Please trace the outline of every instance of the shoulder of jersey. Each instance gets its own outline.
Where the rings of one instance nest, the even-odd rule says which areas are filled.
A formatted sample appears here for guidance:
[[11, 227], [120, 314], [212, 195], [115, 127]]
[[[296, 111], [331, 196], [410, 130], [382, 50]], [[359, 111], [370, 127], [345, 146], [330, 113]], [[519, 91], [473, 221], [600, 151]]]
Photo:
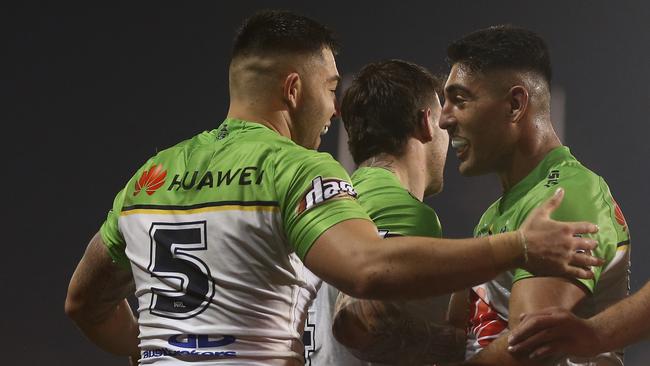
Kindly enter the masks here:
[[547, 173], [547, 177], [538, 184], [546, 188], [553, 188], [558, 185], [566, 189], [578, 191], [585, 191], [595, 186], [600, 186], [601, 178], [600, 176], [577, 161], [551, 168]]

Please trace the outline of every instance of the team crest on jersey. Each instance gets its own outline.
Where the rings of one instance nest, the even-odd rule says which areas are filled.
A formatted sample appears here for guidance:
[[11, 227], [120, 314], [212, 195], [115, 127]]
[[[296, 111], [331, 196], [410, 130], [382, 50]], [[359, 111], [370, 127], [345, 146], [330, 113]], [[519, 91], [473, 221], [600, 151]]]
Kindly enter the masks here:
[[329, 200], [340, 198], [356, 198], [357, 194], [351, 184], [337, 178], [329, 178], [323, 179], [320, 175], [312, 180], [312, 183], [310, 187], [303, 196], [296, 208], [297, 214], [300, 214], [316, 206]]
[[133, 194], [135, 196], [139, 194], [141, 190], [145, 190], [148, 195], [151, 195], [165, 183], [165, 179], [168, 172], [163, 168], [162, 164], [155, 164], [150, 167], [148, 171], [144, 171], [141, 176], [135, 184], [135, 190]]
[[612, 198], [613, 204], [614, 202], [615, 212], [615, 218], [618, 223], [618, 224], [622, 226], [624, 231], [627, 231], [628, 226], [627, 225], [626, 220], [618, 203]]

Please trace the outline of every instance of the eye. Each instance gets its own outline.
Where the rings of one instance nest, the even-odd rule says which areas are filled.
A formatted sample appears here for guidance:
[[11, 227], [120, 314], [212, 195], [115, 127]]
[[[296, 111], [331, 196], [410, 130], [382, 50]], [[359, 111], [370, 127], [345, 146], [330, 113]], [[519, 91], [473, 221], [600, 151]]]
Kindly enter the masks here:
[[464, 106], [464, 105], [467, 101], [467, 99], [460, 95], [455, 95], [451, 98], [450, 98], [452, 103], [457, 106], [460, 107]]

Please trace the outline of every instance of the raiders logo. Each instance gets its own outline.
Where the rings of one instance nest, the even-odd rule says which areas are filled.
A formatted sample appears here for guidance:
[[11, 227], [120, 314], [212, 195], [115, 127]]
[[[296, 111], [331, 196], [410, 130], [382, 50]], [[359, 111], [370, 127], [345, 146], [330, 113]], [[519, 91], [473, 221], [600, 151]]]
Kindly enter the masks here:
[[326, 201], [338, 198], [356, 198], [357, 194], [350, 183], [344, 181], [336, 178], [329, 178], [323, 179], [320, 175], [312, 180], [310, 187], [303, 196], [296, 208], [296, 211], [298, 215]]

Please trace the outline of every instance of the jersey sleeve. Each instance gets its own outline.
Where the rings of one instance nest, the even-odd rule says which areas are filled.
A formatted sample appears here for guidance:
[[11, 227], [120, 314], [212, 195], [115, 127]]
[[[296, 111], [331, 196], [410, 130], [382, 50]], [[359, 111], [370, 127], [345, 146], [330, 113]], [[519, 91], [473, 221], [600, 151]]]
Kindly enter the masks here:
[[[603, 268], [613, 259], [619, 244], [629, 238], [616, 221], [615, 214], [615, 204], [607, 186], [600, 177], [593, 177], [587, 181], [583, 179], [574, 181], [568, 180], [560, 185], [546, 189], [538, 203], [545, 202], [555, 191], [557, 187], [563, 187], [566, 191], [560, 207], [554, 211], [551, 217], [555, 220], [568, 222], [583, 221], [591, 222], [599, 226], [599, 231], [595, 234], [587, 234], [582, 236], [595, 239], [598, 243], [598, 247], [593, 251], [592, 255], [604, 259], [607, 263], [602, 267], [591, 267], [594, 274], [594, 279], [575, 279], [592, 292], [598, 282]], [[524, 278], [533, 277], [532, 274], [522, 269], [517, 269], [514, 275], [513, 282]]]
[[129, 261], [125, 253], [126, 245], [123, 235], [119, 230], [118, 221], [123, 204], [126, 188], [117, 194], [114, 200], [112, 209], [108, 212], [107, 217], [100, 229], [100, 234], [103, 241], [106, 246], [109, 253], [114, 262], [124, 267], [129, 267]]
[[348, 219], [365, 219], [370, 220], [369, 216], [356, 200], [357, 193], [352, 186], [350, 178], [341, 165], [332, 158], [329, 154], [311, 152], [304, 154], [298, 154], [275, 166], [279, 167], [275, 173], [284, 229], [289, 241], [302, 260], [317, 238], [332, 226]]

